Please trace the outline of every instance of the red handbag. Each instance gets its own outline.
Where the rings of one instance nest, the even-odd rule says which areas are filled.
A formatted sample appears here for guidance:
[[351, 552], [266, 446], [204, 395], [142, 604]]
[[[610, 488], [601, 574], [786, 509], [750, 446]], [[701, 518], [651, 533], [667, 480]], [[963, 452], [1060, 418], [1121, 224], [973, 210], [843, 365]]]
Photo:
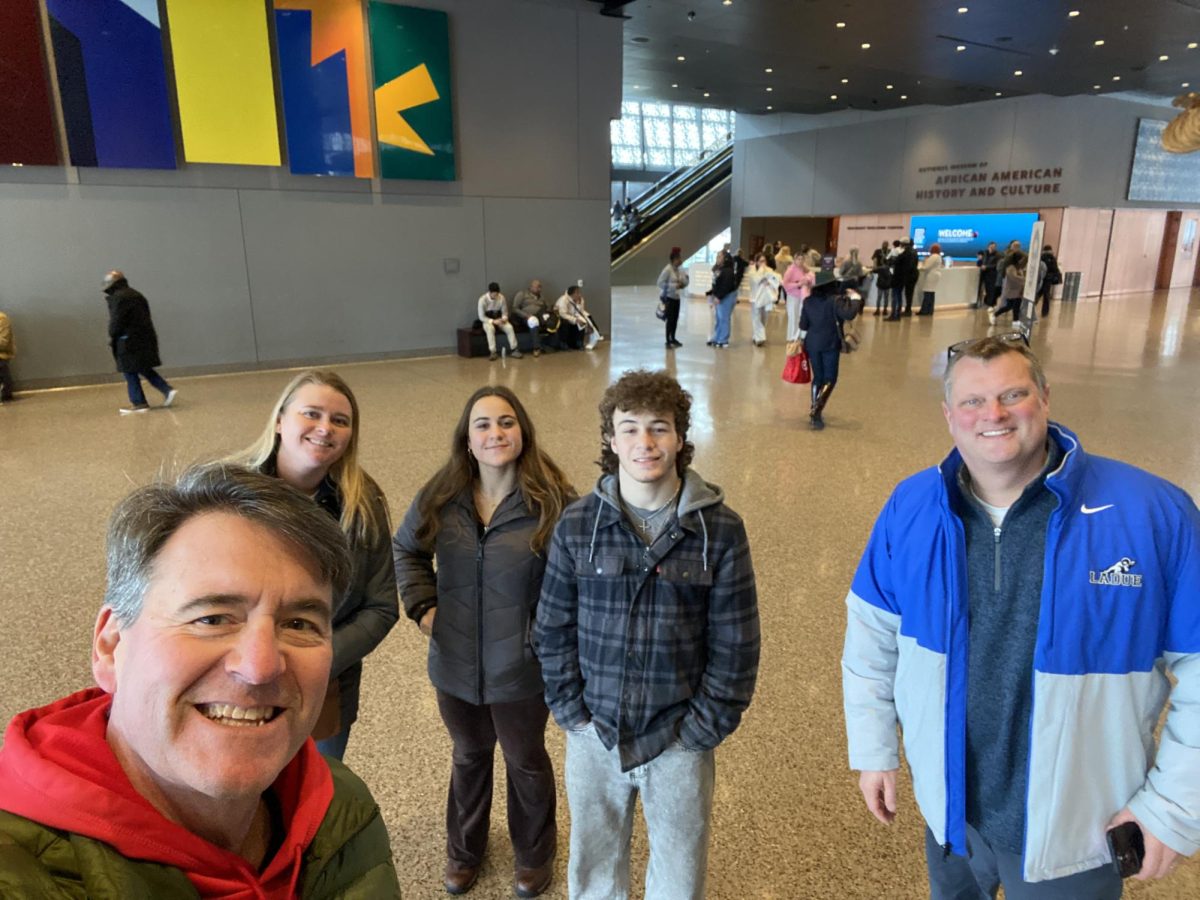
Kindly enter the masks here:
[[810, 361], [805, 351], [801, 349], [799, 353], [787, 358], [782, 374], [782, 380], [794, 384], [807, 384], [811, 382], [812, 376]]

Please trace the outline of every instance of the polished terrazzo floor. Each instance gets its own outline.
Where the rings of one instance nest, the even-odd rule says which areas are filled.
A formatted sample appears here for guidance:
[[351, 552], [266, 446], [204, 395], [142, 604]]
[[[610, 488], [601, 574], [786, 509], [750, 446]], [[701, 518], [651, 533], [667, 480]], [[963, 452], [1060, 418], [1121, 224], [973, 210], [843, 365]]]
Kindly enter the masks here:
[[[447, 357], [342, 366], [363, 407], [363, 463], [385, 488], [396, 517], [442, 459], [459, 406], [475, 387], [490, 379], [512, 387], [527, 401], [544, 444], [582, 490], [594, 481], [598, 440], [596, 402], [611, 378], [630, 366], [666, 367], [695, 395], [696, 469], [724, 487], [728, 501], [747, 521], [756, 567], [764, 632], [759, 690], [741, 728], [719, 751], [709, 896], [713, 898], [918, 898], [926, 895], [920, 819], [905, 781], [899, 821], [889, 829], [876, 824], [864, 809], [846, 763], [838, 668], [847, 585], [876, 513], [897, 480], [940, 459], [950, 445], [941, 413], [938, 376], [947, 344], [988, 330], [982, 314], [960, 310], [888, 325], [868, 316], [858, 324], [864, 348], [842, 362], [842, 379], [827, 411], [828, 430], [815, 434], [806, 429], [806, 389], [781, 382], [783, 314], [773, 314], [767, 348], [752, 348], [745, 305], [736, 310], [733, 347], [721, 352], [703, 346], [709, 317], [703, 302], [687, 303], [680, 351], [665, 353], [651, 291], [622, 289], [615, 299], [611, 338], [595, 351], [495, 363]], [[118, 384], [30, 394], [0, 412], [0, 720], [89, 684], [89, 637], [103, 586], [103, 526], [114, 503], [132, 487], [196, 459], [220, 456], [253, 440], [288, 372], [181, 378], [178, 406], [141, 416], [117, 417], [124, 390]], [[1034, 337], [1050, 376], [1052, 416], [1075, 429], [1091, 452], [1122, 457], [1200, 494], [1200, 292], [1185, 290], [1055, 306]], [[424, 638], [405, 620], [367, 661], [363, 709], [346, 760], [372, 786], [389, 826], [405, 898], [441, 897], [444, 793], [450, 750], [424, 667]], [[472, 898], [509, 898], [511, 867], [499, 770], [490, 855]], [[1200, 863], [1190, 861], [1165, 882], [1126, 891], [1134, 899], [1200, 897]], [[559, 871], [548, 897], [563, 898], [568, 815], [563, 797]], [[645, 865], [644, 829], [635, 831], [635, 872]], [[557, 765], [562, 760], [562, 737], [552, 726], [548, 740]]]

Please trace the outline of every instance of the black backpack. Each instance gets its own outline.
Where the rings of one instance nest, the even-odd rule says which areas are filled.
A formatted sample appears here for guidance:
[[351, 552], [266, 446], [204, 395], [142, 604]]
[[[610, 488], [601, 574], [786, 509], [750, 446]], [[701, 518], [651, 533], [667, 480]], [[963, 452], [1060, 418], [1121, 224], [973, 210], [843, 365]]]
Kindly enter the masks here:
[[838, 295], [835, 300], [835, 307], [839, 317], [845, 321], [851, 321], [857, 317], [863, 310], [865, 303], [861, 296], [853, 295], [844, 292]]
[[1056, 259], [1052, 254], [1043, 257], [1043, 262], [1045, 262], [1047, 269], [1044, 282], [1049, 285], [1057, 285], [1062, 283], [1062, 274]]

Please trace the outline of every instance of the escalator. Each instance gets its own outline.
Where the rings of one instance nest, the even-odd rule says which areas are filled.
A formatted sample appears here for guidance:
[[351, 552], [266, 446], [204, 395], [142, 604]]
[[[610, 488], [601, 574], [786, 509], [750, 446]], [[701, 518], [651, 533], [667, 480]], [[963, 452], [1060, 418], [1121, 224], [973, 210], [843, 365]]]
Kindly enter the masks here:
[[[611, 229], [611, 256], [615, 283], [637, 283], [623, 278], [619, 282], [616, 277], [618, 270], [630, 268], [636, 258], [644, 254], [652, 256], [655, 276], [665, 261], [665, 253], [652, 251], [659, 245], [685, 247], [685, 257], [729, 224], [729, 200], [732, 171], [733, 145], [732, 141], [717, 147], [696, 164], [673, 171], [633, 200], [634, 216]], [[670, 234], [677, 231], [679, 235], [673, 239]]]

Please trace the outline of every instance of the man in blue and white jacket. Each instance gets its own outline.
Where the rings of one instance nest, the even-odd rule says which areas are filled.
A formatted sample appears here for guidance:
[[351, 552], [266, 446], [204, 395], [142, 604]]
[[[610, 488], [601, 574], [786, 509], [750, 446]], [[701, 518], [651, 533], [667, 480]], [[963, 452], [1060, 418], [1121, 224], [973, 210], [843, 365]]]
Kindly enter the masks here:
[[[1075, 434], [1049, 420], [1048, 387], [1039, 362], [1015, 334], [970, 341], [950, 349], [943, 408], [956, 448], [942, 464], [906, 479], [894, 491], [877, 520], [847, 600], [848, 622], [842, 666], [850, 759], [870, 811], [886, 824], [895, 817], [900, 725], [918, 804], [927, 824], [926, 846], [932, 898], [992, 897], [1002, 883], [1008, 898], [1118, 898], [1123, 890], [1106, 846], [1106, 830], [1132, 820], [1141, 828], [1147, 849], [1139, 879], [1163, 877], [1184, 856], [1200, 850], [1200, 513], [1185, 491], [1131, 465], [1086, 454]], [[1157, 749], [1153, 731], [1169, 697], [1171, 706]]]

